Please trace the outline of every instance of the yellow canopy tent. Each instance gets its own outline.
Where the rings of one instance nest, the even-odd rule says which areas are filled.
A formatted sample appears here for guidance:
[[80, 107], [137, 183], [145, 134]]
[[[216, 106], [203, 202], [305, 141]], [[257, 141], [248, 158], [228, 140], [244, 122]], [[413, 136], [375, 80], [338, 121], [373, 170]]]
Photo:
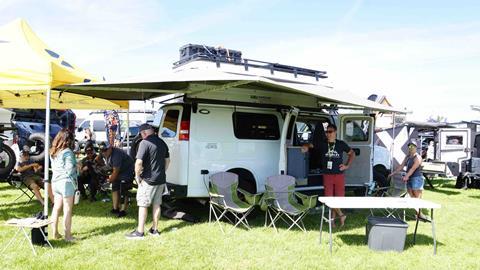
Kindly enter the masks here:
[[[128, 109], [128, 101], [112, 101], [75, 94], [58, 92], [50, 89], [62, 85], [76, 83], [85, 83], [94, 80], [90, 75], [63, 59], [59, 54], [47, 47], [45, 43], [38, 37], [23, 19], [18, 19], [0, 28], [0, 107], [7, 108], [41, 108], [46, 110], [45, 137], [45, 147], [46, 157], [49, 157], [50, 109]], [[45, 158], [45, 201], [44, 216], [48, 215], [48, 193], [49, 158]]]
[[[68, 84], [95, 81], [93, 77], [65, 60], [59, 54], [47, 47], [45, 43], [38, 37], [23, 19], [18, 19], [0, 28], [0, 107], [7, 108], [25, 108], [40, 109], [46, 107], [46, 91], [61, 85]], [[128, 101], [112, 101], [75, 94], [52, 91], [51, 109], [128, 109]]]

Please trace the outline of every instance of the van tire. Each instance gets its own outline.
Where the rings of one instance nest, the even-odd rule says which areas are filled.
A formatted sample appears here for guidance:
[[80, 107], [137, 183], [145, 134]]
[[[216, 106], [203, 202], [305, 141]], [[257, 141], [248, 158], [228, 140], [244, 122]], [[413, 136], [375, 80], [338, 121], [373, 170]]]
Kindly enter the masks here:
[[234, 168], [227, 171], [230, 172], [237, 174], [239, 178], [239, 188], [240, 188], [250, 193], [255, 194], [256, 194], [257, 190], [256, 182], [254, 177], [252, 173], [248, 170], [241, 168]]
[[0, 152], [1, 153], [8, 156], [8, 162], [2, 166], [0, 168], [0, 182], [4, 182], [14, 167], [16, 163], [16, 157], [15, 153], [11, 147], [3, 143], [2, 148], [2, 152]]
[[385, 187], [389, 186], [388, 177], [389, 171], [382, 165], [375, 165], [373, 168], [373, 179], [378, 187]]
[[[45, 135], [42, 133], [33, 133], [29, 136], [28, 140], [34, 144], [35, 144], [38, 142], [39, 142], [45, 146]], [[41, 161], [44, 160], [45, 156], [45, 150], [44, 148], [41, 152], [37, 153], [30, 153], [30, 159], [35, 162]]]

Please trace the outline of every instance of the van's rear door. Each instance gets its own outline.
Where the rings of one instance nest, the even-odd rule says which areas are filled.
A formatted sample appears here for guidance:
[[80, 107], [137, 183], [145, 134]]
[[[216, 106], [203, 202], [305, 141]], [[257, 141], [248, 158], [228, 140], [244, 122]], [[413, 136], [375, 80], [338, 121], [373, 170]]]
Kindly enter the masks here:
[[[373, 132], [374, 120], [371, 116], [357, 115], [343, 115], [340, 117], [339, 138], [347, 143], [356, 153], [355, 159], [348, 170], [345, 173], [347, 186], [363, 186], [367, 183], [371, 182], [373, 178], [372, 168], [373, 166]], [[344, 157], [345, 163], [347, 158], [345, 155]]]
[[292, 144], [292, 139], [294, 127], [299, 111], [297, 108], [292, 107], [285, 115], [285, 116], [281, 132], [280, 142], [280, 146], [279, 169], [279, 174], [287, 174], [287, 146]]
[[447, 163], [448, 169], [447, 173], [449, 176], [450, 173], [455, 176], [459, 174], [459, 166], [462, 160], [470, 159], [472, 150], [471, 145], [471, 130], [466, 128], [465, 129], [455, 128], [444, 128], [439, 130], [438, 136], [439, 140], [439, 159], [442, 161]]

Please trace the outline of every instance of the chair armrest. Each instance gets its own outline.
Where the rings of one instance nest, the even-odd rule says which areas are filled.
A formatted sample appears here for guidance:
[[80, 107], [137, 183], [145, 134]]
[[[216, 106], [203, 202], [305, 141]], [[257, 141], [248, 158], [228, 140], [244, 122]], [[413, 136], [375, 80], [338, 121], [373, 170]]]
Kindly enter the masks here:
[[263, 194], [261, 193], [253, 194], [246, 191], [240, 188], [236, 189], [245, 196], [245, 200], [251, 205], [259, 205]]
[[310, 195], [312, 196], [307, 195], [297, 192], [293, 193], [300, 199], [303, 205], [309, 207], [307, 208], [312, 208], [316, 206], [317, 201], [318, 197], [318, 195]]

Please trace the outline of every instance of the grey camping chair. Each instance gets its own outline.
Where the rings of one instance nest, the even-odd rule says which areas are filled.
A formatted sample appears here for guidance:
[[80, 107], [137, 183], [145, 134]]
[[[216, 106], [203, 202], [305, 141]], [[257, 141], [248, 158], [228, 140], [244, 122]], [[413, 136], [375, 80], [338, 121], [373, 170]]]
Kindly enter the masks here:
[[277, 221], [281, 219], [289, 226], [287, 231], [296, 226], [306, 233], [305, 227], [303, 223], [303, 219], [310, 210], [316, 206], [317, 196], [308, 196], [301, 193], [295, 192], [295, 178], [288, 175], [278, 175], [269, 177], [268, 176], [266, 183], [266, 190], [262, 202], [262, 206], [266, 211], [265, 222], [265, 226], [269, 227], [273, 226], [277, 232], [278, 230], [275, 225]]
[[[212, 213], [215, 218], [215, 222], [219, 224], [221, 231], [225, 232], [220, 222], [223, 217], [234, 225], [232, 229], [236, 228], [237, 226], [241, 224], [250, 230], [250, 226], [248, 222], [247, 217], [254, 208], [254, 206], [259, 204], [261, 198], [261, 194], [251, 194], [243, 190], [238, 188], [238, 175], [230, 172], [218, 172], [210, 176], [210, 182], [208, 186], [206, 183], [210, 198], [209, 217], [209, 223], [212, 219]], [[237, 191], [241, 192], [245, 197], [245, 202], [238, 197]], [[235, 220], [231, 220], [227, 215], [232, 214]]]
[[[393, 175], [393, 176], [389, 178], [389, 186], [380, 188], [377, 188], [373, 194], [377, 196], [384, 197], [396, 197], [403, 198], [408, 196], [406, 182], [403, 181], [403, 176], [405, 172], [397, 173]], [[384, 214], [388, 217], [392, 217], [390, 216], [396, 217], [400, 219], [405, 220], [405, 211], [404, 209], [402, 215], [398, 214], [396, 209], [386, 209]], [[373, 216], [373, 211], [371, 208], [371, 212]]]

